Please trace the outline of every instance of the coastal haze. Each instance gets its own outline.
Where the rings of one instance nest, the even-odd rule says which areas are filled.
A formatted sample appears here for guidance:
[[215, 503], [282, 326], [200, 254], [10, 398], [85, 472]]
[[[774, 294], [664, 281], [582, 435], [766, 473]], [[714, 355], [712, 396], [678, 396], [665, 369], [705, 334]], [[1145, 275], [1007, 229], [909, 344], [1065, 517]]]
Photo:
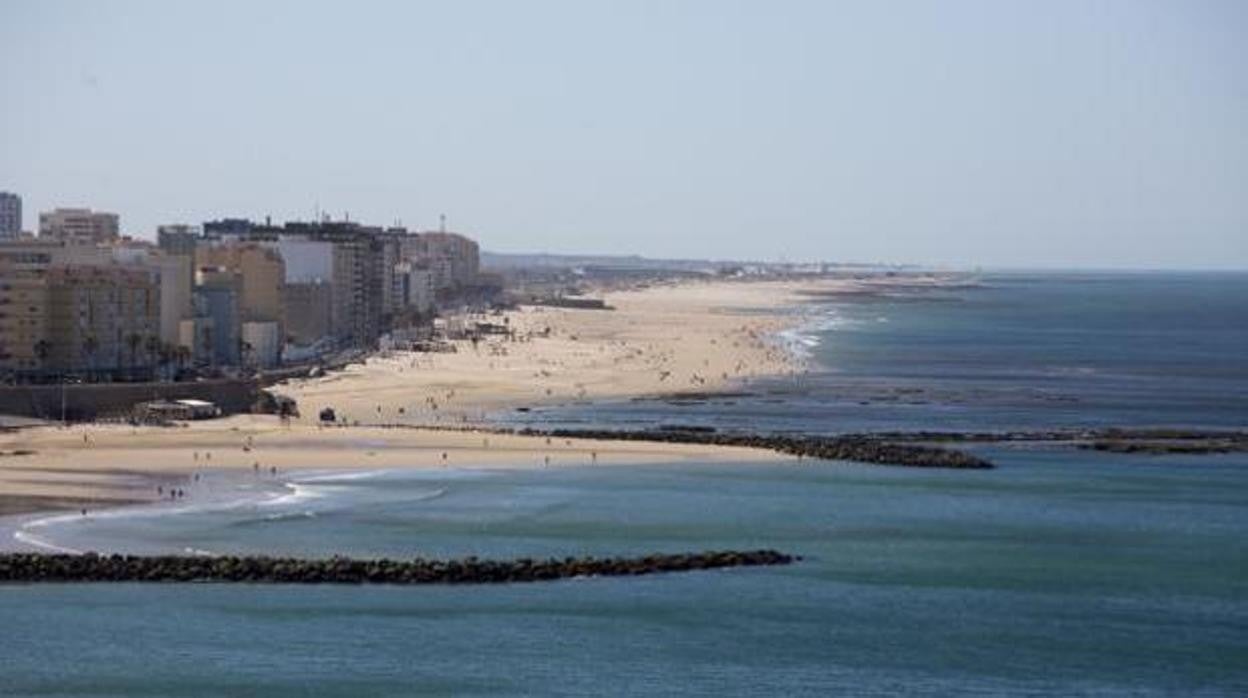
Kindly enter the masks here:
[[689, 3], [9, 3], [0, 8], [0, 576], [0, 695], [1245, 695], [1248, 686], [1248, 158], [1248, 10], [1236, 2]]

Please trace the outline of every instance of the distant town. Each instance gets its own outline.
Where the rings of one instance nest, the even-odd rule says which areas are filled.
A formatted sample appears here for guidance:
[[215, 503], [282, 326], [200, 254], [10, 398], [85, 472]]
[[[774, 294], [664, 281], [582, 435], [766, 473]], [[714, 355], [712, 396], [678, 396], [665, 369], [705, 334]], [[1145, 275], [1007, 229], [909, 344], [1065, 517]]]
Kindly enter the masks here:
[[277, 224], [236, 219], [159, 226], [153, 242], [122, 235], [119, 214], [67, 207], [40, 213], [37, 236], [19, 231], [21, 199], [0, 193], [0, 368], [11, 382], [40, 382], [69, 375], [94, 382], [174, 379], [187, 374], [219, 375], [240, 369], [261, 369], [345, 349], [374, 347], [383, 334], [429, 326], [438, 308], [486, 303], [500, 292], [500, 278], [480, 272], [478, 244], [467, 237], [443, 230], [419, 232], [329, 220]]
[[[606, 285], [644, 282], [664, 275], [822, 273], [826, 266], [708, 264], [695, 262], [652, 262], [638, 258], [565, 258], [547, 255], [490, 255], [492, 271], [483, 271], [478, 242], [444, 228], [418, 231], [328, 218], [280, 223], [234, 218], [157, 226], [153, 241], [124, 234], [120, 214], [75, 207], [40, 212], [37, 232], [23, 231], [22, 201], [19, 195], [0, 191], [0, 381], [31, 389], [0, 397], [6, 412], [42, 418], [91, 418], [128, 407], [125, 393], [83, 393], [82, 386], [142, 384], [153, 398], [187, 393], [185, 386], [172, 392], [152, 386], [215, 381], [215, 391], [191, 391], [229, 403], [252, 398], [224, 398], [219, 386], [252, 382], [263, 373], [274, 377], [359, 356], [380, 347], [435, 345], [440, 338], [464, 339], [479, 331], [504, 331], [485, 322], [466, 323], [464, 318], [520, 302], [594, 308], [602, 303], [580, 295], [589, 276]], [[34, 390], [39, 386], [60, 386], [58, 406], [56, 394]]]

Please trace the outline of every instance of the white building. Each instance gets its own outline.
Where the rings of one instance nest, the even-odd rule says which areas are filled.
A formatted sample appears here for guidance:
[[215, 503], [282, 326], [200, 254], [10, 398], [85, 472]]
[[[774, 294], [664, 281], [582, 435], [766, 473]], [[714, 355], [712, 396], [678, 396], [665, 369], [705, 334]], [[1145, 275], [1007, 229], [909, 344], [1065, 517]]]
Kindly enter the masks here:
[[274, 248], [280, 253], [285, 263], [285, 282], [289, 284], [294, 283], [330, 283], [333, 279], [334, 246], [332, 242], [308, 239], [294, 236], [283, 235], [274, 243], [264, 243]]

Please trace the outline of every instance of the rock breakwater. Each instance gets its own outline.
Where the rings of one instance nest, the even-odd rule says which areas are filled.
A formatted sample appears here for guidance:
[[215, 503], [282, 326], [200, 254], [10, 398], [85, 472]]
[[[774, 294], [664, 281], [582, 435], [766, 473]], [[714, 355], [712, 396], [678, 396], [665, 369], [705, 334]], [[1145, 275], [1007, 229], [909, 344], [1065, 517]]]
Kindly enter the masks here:
[[985, 469], [994, 467], [991, 462], [966, 452], [926, 445], [889, 442], [867, 437], [831, 437], [717, 433], [696, 430], [670, 429], [656, 431], [639, 431], [576, 429], [537, 430], [524, 428], [515, 433], [524, 435], [603, 440], [621, 440], [730, 446], [765, 449], [790, 455], [827, 460], [842, 460], [873, 464], [918, 467], [969, 469]]
[[302, 584], [488, 584], [533, 582], [585, 577], [631, 576], [740, 567], [787, 565], [801, 559], [773, 550], [719, 551], [681, 554], [660, 554], [631, 558], [568, 557], [564, 559], [492, 561], [469, 558], [458, 560], [362, 560], [338, 557], [326, 559], [306, 559], [253, 556], [183, 556], [73, 555], [22, 553], [0, 554], [0, 583], [129, 582], [186, 582]]

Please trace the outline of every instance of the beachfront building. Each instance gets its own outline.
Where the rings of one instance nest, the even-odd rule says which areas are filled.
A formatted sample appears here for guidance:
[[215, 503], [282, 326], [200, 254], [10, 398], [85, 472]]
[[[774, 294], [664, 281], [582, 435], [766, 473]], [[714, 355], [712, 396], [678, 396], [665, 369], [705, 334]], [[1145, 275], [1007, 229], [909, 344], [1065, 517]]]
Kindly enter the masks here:
[[[283, 225], [257, 224], [240, 218], [206, 222], [197, 255], [200, 262], [233, 267], [233, 263], [203, 250], [221, 246], [254, 245], [274, 251], [285, 264], [278, 304], [282, 337], [298, 346], [333, 344], [339, 348], [376, 346], [379, 336], [399, 325], [412, 323], [433, 312], [439, 299], [450, 300], [476, 289], [480, 278], [478, 244], [461, 235], [441, 231], [417, 235], [399, 227], [381, 228], [345, 221], [288, 222]], [[272, 317], [250, 314], [248, 320], [268, 320]]]
[[279, 329], [279, 323], [272, 321], [250, 321], [241, 323], [241, 357], [242, 365], [252, 368], [271, 368], [279, 364], [283, 345], [283, 339]]
[[225, 267], [201, 267], [196, 270], [196, 283], [194, 295], [194, 323], [189, 337], [182, 337], [195, 342], [192, 349], [196, 363], [213, 367], [236, 366], [240, 363], [242, 344], [240, 303], [241, 283], [237, 274]]
[[401, 262], [396, 267], [395, 279], [397, 287], [396, 294], [402, 309], [425, 315], [434, 311], [436, 287], [434, 281], [434, 274], [428, 265], [423, 265], [417, 262]]
[[258, 228], [255, 232], [272, 235], [274, 240], [287, 244], [296, 240], [329, 244], [329, 276], [331, 287], [331, 305], [330, 332], [337, 344], [343, 347], [372, 347], [383, 330], [384, 287], [387, 276], [383, 270], [387, 247], [382, 229], [348, 222], [294, 223], [278, 228]]
[[49, 287], [48, 338], [51, 345], [50, 358], [53, 371], [98, 374], [102, 372], [113, 378], [149, 379], [159, 359], [160, 274], [150, 268], [117, 265], [113, 266], [75, 266], [53, 267], [48, 272]]
[[148, 378], [159, 357], [160, 275], [142, 267], [120, 266], [57, 266], [40, 269], [6, 269], [0, 276], [0, 366], [15, 374], [27, 376], [81, 374], [94, 378], [133, 379]]
[[0, 190], [0, 239], [12, 239], [21, 237], [23, 222], [21, 197], [14, 193]]
[[39, 213], [39, 237], [85, 245], [116, 242], [119, 237], [119, 215], [114, 213], [98, 212], [83, 208], [58, 208], [52, 211]]
[[322, 342], [332, 334], [334, 250], [333, 242], [282, 234], [273, 243], [285, 262], [285, 280], [282, 291], [282, 319], [283, 341], [297, 346], [308, 347]]
[[313, 280], [308, 282], [286, 283], [283, 289], [283, 319], [282, 324], [285, 334], [284, 341], [299, 346], [309, 346], [322, 342], [332, 334], [333, 294], [332, 284], [323, 280]]
[[408, 244], [407, 253], [409, 259], [419, 262], [434, 271], [434, 282], [437, 290], [444, 291], [467, 288], [474, 285], [480, 272], [480, 257], [478, 243], [460, 234], [442, 231], [418, 233]]
[[11, 262], [0, 261], [0, 367], [7, 372], [33, 374], [45, 369], [49, 351], [47, 319], [48, 309], [48, 289], [46, 270], [21, 267]]
[[200, 268], [211, 267], [227, 270], [237, 276], [239, 284], [239, 311], [243, 322], [280, 322], [282, 315], [282, 287], [284, 283], [285, 267], [281, 253], [269, 247], [249, 242], [202, 244], [195, 251], [196, 266]]

